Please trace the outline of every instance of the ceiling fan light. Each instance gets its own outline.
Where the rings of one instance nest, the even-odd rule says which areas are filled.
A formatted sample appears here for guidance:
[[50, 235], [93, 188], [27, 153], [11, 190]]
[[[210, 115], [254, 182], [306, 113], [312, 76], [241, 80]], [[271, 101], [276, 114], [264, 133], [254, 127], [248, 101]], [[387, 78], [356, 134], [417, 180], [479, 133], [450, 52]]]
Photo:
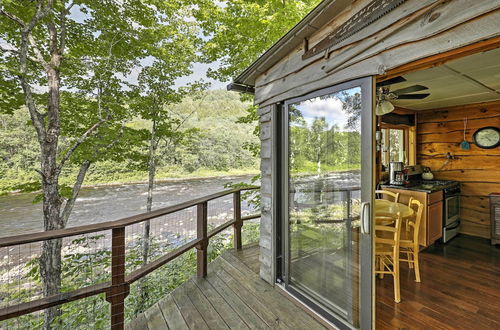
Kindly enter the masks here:
[[388, 113], [392, 112], [394, 109], [394, 107], [391, 102], [385, 100], [381, 100], [383, 101], [378, 102], [376, 106], [376, 115], [381, 116]]

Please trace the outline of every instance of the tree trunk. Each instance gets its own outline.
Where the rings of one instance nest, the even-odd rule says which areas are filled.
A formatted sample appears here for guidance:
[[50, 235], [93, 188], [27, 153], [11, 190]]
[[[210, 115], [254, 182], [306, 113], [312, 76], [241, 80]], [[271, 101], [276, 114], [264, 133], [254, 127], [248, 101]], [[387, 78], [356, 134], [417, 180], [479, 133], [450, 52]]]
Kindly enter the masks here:
[[[156, 171], [156, 152], [158, 144], [156, 133], [156, 122], [154, 119], [151, 133], [149, 150], [148, 161], [148, 194], [147, 196], [146, 207], [148, 213], [152, 210], [153, 197], [154, 183]], [[144, 222], [143, 245], [142, 258], [143, 264], [147, 264], [149, 255], [150, 243], [150, 220]], [[142, 311], [146, 307], [146, 303], [148, 299], [148, 294], [146, 286], [145, 279], [141, 279], [141, 301], [138, 312]]]
[[153, 196], [154, 182], [156, 171], [156, 152], [158, 144], [156, 134], [156, 121], [153, 121], [152, 131], [151, 134], [149, 150], [148, 165], [148, 188], [147, 203], [146, 208], [147, 206], [147, 212], [150, 212], [152, 208]]
[[[58, 143], [60, 132], [60, 92], [61, 82], [59, 70], [64, 49], [66, 32], [64, 21], [70, 10], [63, 12], [59, 23], [60, 33], [58, 33], [54, 15], [47, 21], [43, 21], [48, 15], [54, 13], [54, 0], [37, 1], [36, 10], [28, 24], [17, 18], [13, 19], [21, 25], [21, 38], [19, 46], [19, 80], [24, 93], [26, 105], [37, 134], [41, 156], [40, 173], [42, 181], [44, 231], [63, 229], [73, 204], [66, 207], [68, 211], [66, 215], [61, 215], [62, 200], [59, 190], [59, 177], [62, 166], [57, 164], [58, 148]], [[45, 297], [60, 293], [61, 284], [61, 257], [62, 239], [53, 239], [42, 242], [42, 251], [39, 262], [43, 293]], [[35, 54], [35, 62], [42, 66], [47, 77], [48, 97], [46, 117], [39, 112], [32, 91], [29, 77], [28, 58], [30, 50]], [[48, 30], [46, 49], [50, 55], [50, 60], [43, 56], [42, 52], [32, 37], [33, 28], [42, 23]], [[59, 326], [53, 321], [61, 314], [59, 306], [45, 309], [44, 324], [44, 330]], [[81, 184], [72, 190], [75, 199]], [[66, 1], [62, 2], [63, 9]]]
[[[43, 284], [43, 293], [45, 297], [59, 293], [61, 285], [61, 279], [60, 275], [61, 269], [61, 255], [62, 239], [55, 239], [44, 241], [42, 245], [42, 253], [40, 259], [40, 271]], [[61, 311], [59, 307], [53, 307], [45, 310], [44, 317], [44, 329], [50, 329], [57, 326], [55, 323], [55, 319], [61, 315]]]
[[[62, 201], [59, 190], [59, 170], [57, 162], [57, 152], [59, 135], [60, 131], [59, 106], [60, 96], [59, 92], [60, 84], [59, 67], [58, 58], [52, 60], [52, 64], [47, 73], [49, 91], [48, 96], [48, 119], [45, 139], [41, 144], [41, 164], [43, 199], [44, 229], [46, 231], [61, 229], [65, 228], [61, 217], [61, 209]], [[43, 291], [45, 297], [59, 293], [61, 285], [61, 255], [62, 239], [56, 239], [48, 241], [43, 241], [42, 254], [40, 260], [40, 270], [43, 287]], [[53, 324], [54, 318], [60, 315], [60, 307], [53, 307], [46, 310], [44, 321], [44, 329], [51, 329]]]

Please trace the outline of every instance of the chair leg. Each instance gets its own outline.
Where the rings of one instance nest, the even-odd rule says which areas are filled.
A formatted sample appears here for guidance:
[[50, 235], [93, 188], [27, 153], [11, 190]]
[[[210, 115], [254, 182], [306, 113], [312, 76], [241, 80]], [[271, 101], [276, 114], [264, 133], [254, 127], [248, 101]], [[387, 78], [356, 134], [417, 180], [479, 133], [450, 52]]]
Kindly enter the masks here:
[[415, 266], [415, 274], [416, 282], [421, 282], [419, 268], [419, 258], [418, 253], [420, 252], [415, 251], [414, 254], [413, 258], [413, 262]]
[[412, 252], [409, 251], [405, 252], [407, 253], [408, 265], [410, 269], [413, 268], [413, 261], [412, 256], [413, 256]]
[[394, 292], [395, 302], [398, 303], [400, 302], [400, 283], [399, 264], [399, 260], [395, 260], [394, 263], [394, 271], [393, 275], [394, 279]]
[[[379, 260], [379, 270], [382, 272], [384, 271], [384, 263], [383, 258], [385, 257], [381, 256]], [[382, 279], [384, 278], [384, 274], [382, 273], [379, 273], [379, 278]]]

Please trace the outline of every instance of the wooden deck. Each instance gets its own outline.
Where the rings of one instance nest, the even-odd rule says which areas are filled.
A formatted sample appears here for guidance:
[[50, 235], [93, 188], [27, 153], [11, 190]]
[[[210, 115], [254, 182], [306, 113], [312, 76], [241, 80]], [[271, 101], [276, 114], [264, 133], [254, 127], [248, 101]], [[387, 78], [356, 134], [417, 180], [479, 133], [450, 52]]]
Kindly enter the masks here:
[[272, 287], [259, 277], [259, 250], [258, 245], [245, 246], [242, 251], [228, 251], [209, 265], [208, 274], [206, 279], [193, 278], [179, 287], [145, 312], [127, 326], [128, 329], [265, 329], [277, 328], [282, 329], [325, 329], [325, 327], [281, 293], [280, 289]]

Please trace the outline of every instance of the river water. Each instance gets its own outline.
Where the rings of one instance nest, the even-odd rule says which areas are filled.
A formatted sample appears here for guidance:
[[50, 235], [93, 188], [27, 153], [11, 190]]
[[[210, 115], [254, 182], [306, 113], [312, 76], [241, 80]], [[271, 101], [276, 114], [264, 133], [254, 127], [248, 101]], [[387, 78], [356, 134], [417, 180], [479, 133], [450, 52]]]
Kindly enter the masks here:
[[[82, 188], [69, 220], [67, 227], [71, 227], [119, 219], [125, 217], [146, 212], [147, 184], [127, 184], [123, 185], [101, 186]], [[0, 237], [31, 233], [43, 230], [42, 203], [34, 204], [32, 202], [36, 194], [29, 194], [17, 194], [0, 197]], [[232, 177], [223, 177], [199, 179], [180, 180], [158, 183], [154, 189], [153, 209], [169, 206], [224, 190], [224, 185], [228, 183], [249, 182], [252, 176], [234, 176]], [[247, 207], [244, 203], [243, 208]]]

